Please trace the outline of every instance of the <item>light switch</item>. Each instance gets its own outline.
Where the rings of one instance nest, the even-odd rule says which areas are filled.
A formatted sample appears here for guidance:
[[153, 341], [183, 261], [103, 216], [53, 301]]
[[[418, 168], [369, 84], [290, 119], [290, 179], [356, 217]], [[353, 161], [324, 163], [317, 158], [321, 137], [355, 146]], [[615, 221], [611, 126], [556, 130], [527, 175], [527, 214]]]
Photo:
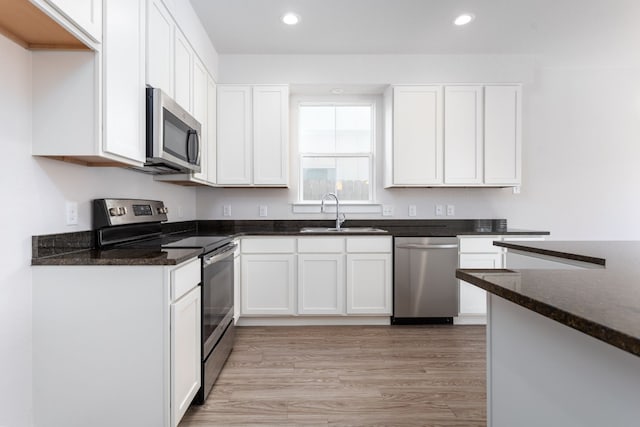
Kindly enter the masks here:
[[384, 216], [393, 216], [394, 212], [394, 210], [393, 205], [383, 205], [382, 214]]
[[259, 208], [259, 216], [262, 217], [267, 217], [268, 213], [268, 207], [265, 205], [260, 205]]

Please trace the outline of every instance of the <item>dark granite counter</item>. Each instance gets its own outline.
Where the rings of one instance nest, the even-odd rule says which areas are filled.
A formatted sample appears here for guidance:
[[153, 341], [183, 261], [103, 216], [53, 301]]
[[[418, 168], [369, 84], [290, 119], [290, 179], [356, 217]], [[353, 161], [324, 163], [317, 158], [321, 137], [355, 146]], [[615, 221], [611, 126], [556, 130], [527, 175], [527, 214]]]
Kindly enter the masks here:
[[[289, 236], [348, 235], [353, 236], [390, 235], [398, 237], [450, 237], [460, 235], [546, 235], [550, 233], [542, 231], [508, 229], [506, 219], [482, 219], [480, 220], [347, 220], [342, 227], [370, 227], [386, 230], [387, 233], [374, 232], [368, 233], [357, 232], [325, 233], [300, 233], [301, 229], [307, 227], [334, 227], [336, 222], [329, 220], [204, 220], [167, 223], [162, 225], [163, 233], [182, 238], [203, 235], [228, 235], [232, 237], [251, 236]], [[196, 256], [193, 250], [187, 250], [186, 254], [176, 250], [124, 249], [96, 250], [95, 232], [86, 231], [32, 237], [32, 265], [172, 265], [186, 260], [187, 255]]]
[[551, 241], [547, 242], [529, 242], [523, 243], [497, 242], [493, 244], [514, 250], [590, 263], [595, 268], [576, 270], [485, 270], [458, 269], [456, 273], [457, 278], [473, 284], [487, 291], [635, 355], [640, 356], [640, 242], [623, 242], [589, 241], [563, 242]]

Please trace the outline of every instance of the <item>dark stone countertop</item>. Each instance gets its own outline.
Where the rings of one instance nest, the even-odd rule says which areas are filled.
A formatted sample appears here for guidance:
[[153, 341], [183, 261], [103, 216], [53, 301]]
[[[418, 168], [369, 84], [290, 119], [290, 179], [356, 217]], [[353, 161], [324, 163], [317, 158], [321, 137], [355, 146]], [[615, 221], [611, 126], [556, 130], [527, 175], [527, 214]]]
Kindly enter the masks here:
[[[352, 236], [437, 237], [450, 237], [460, 235], [548, 235], [546, 231], [520, 230], [508, 229], [506, 219], [481, 219], [479, 220], [348, 220], [342, 227], [369, 227], [387, 230], [387, 233], [374, 232], [368, 233], [357, 232], [331, 233], [301, 233], [301, 229], [307, 227], [334, 227], [336, 222], [329, 220], [204, 220], [166, 223], [162, 225], [164, 233], [180, 237], [189, 237], [201, 235], [228, 235], [233, 238], [244, 236], [326, 236], [347, 235]], [[94, 231], [77, 232], [37, 236], [32, 237], [32, 265], [174, 265], [199, 254], [198, 250], [156, 249], [117, 249], [97, 250]]]
[[486, 270], [458, 269], [455, 277], [473, 284], [487, 291], [640, 357], [640, 242], [622, 241], [581, 241], [571, 242], [549, 241], [545, 242], [494, 242], [495, 245], [526, 252], [591, 263], [594, 268], [575, 270], [535, 270], [531, 269], [513, 270]]

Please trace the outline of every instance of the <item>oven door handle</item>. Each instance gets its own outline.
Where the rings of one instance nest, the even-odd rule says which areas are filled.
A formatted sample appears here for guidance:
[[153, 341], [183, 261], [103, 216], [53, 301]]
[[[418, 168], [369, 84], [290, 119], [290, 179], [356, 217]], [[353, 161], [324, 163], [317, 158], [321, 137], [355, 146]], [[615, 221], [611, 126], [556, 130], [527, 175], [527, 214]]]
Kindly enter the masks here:
[[229, 257], [233, 254], [235, 250], [238, 246], [236, 242], [228, 245], [219, 252], [207, 257], [203, 258], [203, 265], [208, 266], [214, 263]]

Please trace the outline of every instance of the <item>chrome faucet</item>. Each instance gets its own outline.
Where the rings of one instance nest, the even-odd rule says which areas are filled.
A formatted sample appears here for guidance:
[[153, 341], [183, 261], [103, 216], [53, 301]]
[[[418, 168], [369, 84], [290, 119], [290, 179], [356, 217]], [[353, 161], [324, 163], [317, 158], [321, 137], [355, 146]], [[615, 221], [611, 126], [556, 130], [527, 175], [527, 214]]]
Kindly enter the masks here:
[[332, 197], [335, 199], [336, 203], [336, 224], [335, 229], [339, 231], [341, 227], [341, 225], [346, 219], [345, 215], [343, 213], [341, 216], [339, 209], [339, 200], [336, 194], [334, 193], [327, 193], [322, 197], [321, 202], [321, 213], [324, 212], [325, 200], [328, 197]]

